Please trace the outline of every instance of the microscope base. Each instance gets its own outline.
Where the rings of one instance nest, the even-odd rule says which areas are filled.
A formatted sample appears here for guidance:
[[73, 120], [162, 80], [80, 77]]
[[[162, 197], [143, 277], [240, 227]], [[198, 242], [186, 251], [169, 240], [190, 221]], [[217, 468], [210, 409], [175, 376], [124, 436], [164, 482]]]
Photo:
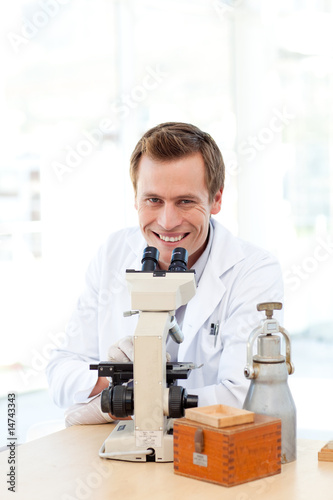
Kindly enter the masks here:
[[134, 420], [120, 420], [116, 426], [105, 441], [99, 453], [100, 457], [117, 460], [130, 461], [138, 461], [173, 462], [173, 435], [169, 434], [165, 431], [134, 431]]

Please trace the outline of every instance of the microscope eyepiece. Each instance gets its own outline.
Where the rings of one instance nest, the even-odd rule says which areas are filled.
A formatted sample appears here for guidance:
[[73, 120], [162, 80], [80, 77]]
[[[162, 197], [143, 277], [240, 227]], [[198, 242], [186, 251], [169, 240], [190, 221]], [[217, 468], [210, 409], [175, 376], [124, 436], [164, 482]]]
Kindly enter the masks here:
[[188, 253], [186, 249], [181, 247], [178, 247], [174, 249], [172, 253], [170, 265], [168, 270], [174, 272], [187, 271]]
[[158, 262], [159, 254], [159, 250], [156, 248], [151, 246], [147, 246], [143, 252], [143, 256], [141, 262], [142, 263], [142, 267], [141, 271], [154, 271], [156, 268]]

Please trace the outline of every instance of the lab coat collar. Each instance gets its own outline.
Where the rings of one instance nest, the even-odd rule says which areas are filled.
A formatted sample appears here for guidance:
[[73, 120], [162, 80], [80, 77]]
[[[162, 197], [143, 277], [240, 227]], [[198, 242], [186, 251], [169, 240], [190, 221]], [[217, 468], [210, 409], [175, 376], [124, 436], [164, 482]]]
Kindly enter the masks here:
[[212, 223], [214, 228], [214, 237], [209, 258], [207, 265], [211, 266], [213, 272], [216, 277], [220, 277], [237, 263], [245, 258], [245, 254], [243, 248], [242, 241], [234, 235], [218, 222], [212, 219]]

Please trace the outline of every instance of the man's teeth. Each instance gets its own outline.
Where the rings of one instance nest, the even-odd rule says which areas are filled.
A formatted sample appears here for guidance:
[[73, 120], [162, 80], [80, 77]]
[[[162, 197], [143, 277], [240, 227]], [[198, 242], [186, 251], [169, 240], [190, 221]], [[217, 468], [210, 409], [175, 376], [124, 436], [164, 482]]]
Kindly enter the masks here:
[[159, 234], [160, 239], [167, 242], [175, 242], [179, 241], [184, 238], [185, 235], [181, 235], [176, 237], [172, 237], [164, 236]]

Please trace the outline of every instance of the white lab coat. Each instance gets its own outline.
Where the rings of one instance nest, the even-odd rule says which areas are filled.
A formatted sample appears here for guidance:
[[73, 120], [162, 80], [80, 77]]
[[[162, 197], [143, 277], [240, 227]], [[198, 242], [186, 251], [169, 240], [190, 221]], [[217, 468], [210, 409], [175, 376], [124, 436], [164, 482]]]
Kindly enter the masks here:
[[[256, 303], [283, 300], [282, 274], [277, 260], [267, 252], [235, 237], [220, 224], [213, 220], [214, 235], [210, 254], [198, 286], [196, 294], [187, 305], [182, 328], [185, 340], [179, 345], [178, 360], [190, 362], [203, 366], [192, 371], [188, 379], [179, 382], [189, 393], [199, 395], [199, 406], [220, 403], [238, 407], [242, 406], [248, 386], [243, 370], [246, 363], [246, 342], [251, 332], [265, 315], [256, 311]], [[128, 228], [112, 234], [89, 266], [86, 277], [86, 288], [79, 300], [66, 332], [67, 336], [63, 346], [53, 352], [47, 370], [47, 374], [53, 399], [58, 406], [65, 407], [86, 401], [97, 380], [97, 372], [89, 370], [89, 364], [107, 360], [107, 349], [122, 337], [134, 334], [138, 316], [123, 318], [123, 311], [130, 310], [130, 298], [125, 277], [126, 269], [141, 270], [141, 257], [146, 244], [139, 228]], [[220, 324], [216, 345], [210, 331], [211, 322]]]

